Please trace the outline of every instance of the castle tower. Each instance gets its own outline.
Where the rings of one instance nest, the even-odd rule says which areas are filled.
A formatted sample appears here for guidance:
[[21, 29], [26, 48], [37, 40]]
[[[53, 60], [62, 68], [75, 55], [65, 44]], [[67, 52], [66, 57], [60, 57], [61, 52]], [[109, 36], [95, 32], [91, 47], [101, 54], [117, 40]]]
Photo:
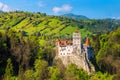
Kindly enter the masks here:
[[89, 38], [86, 38], [85, 44], [87, 44], [85, 45], [89, 47], [90, 46], [90, 42]]
[[59, 41], [60, 41], [58, 37], [55, 42], [56, 42], [56, 51], [57, 55], [56, 53], [57, 57], [60, 53], [59, 50]]
[[81, 54], [81, 37], [79, 32], [78, 31], [78, 27], [73, 34], [73, 44], [74, 48], [77, 48], [80, 52]]

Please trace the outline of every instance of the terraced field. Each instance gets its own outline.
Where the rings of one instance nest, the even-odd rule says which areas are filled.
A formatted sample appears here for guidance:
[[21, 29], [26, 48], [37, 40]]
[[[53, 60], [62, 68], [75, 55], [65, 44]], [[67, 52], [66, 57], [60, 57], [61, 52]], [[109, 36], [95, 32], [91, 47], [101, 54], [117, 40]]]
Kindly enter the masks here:
[[39, 33], [43, 35], [50, 36], [55, 36], [57, 37], [62, 36], [66, 36], [68, 33], [71, 37], [71, 34], [76, 30], [74, 29], [79, 28], [79, 32], [80, 32], [83, 38], [87, 36], [88, 35], [90, 35], [97, 32], [107, 32], [112, 30], [116, 28], [119, 24], [116, 22], [118, 25], [113, 24], [115, 23], [115, 22], [107, 20], [86, 20], [76, 21], [72, 19], [64, 18], [66, 17], [54, 16], [49, 16], [45, 14], [41, 13], [37, 13], [23, 12], [19, 12], [15, 11], [17, 12], [1, 13], [0, 14], [0, 31], [4, 32], [4, 30], [8, 29], [12, 30], [16, 32], [23, 31], [27, 33], [27, 35], [33, 35], [37, 33]]

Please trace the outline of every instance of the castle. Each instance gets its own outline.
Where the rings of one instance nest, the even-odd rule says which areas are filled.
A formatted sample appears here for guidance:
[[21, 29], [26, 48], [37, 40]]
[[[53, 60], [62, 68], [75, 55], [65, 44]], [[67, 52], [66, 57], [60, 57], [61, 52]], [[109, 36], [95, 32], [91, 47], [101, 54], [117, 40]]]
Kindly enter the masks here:
[[93, 51], [93, 50], [90, 45], [90, 42], [88, 38], [86, 38], [85, 44], [82, 44], [81, 41], [81, 36], [79, 32], [78, 33], [78, 29], [77, 28], [73, 34], [73, 39], [71, 40], [62, 40], [58, 39], [60, 38], [56, 39], [56, 52], [57, 50], [56, 54], [57, 52], [56, 56], [57, 58], [61, 58], [62, 61], [65, 66], [66, 66], [70, 63], [74, 63], [88, 72], [90, 72], [91, 66], [90, 68], [89, 61], [91, 58], [94, 58]]

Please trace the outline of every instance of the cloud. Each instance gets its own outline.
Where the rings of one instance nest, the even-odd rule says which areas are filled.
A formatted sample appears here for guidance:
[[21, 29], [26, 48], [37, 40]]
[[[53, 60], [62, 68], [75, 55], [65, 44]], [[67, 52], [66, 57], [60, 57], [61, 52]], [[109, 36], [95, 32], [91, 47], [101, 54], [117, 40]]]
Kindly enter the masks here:
[[54, 14], [55, 13], [64, 12], [68, 12], [72, 10], [72, 7], [69, 5], [64, 5], [60, 7], [56, 7], [56, 5], [53, 9]]
[[9, 9], [8, 5], [4, 4], [1, 2], [0, 3], [0, 10], [4, 12], [9, 12], [10, 11], [10, 7]]
[[38, 2], [38, 6], [40, 7], [44, 7], [46, 5], [44, 3], [40, 2]]
[[119, 17], [112, 17], [112, 19], [120, 19], [120, 15]]

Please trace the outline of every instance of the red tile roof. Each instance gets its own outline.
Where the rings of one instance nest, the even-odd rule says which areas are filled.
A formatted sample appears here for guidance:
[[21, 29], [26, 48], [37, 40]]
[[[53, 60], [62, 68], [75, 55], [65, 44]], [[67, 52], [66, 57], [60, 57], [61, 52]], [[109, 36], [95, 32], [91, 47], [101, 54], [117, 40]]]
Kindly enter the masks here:
[[56, 39], [56, 42], [59, 42], [59, 45], [62, 46], [72, 45], [73, 43], [73, 41], [71, 40], [64, 40]]

